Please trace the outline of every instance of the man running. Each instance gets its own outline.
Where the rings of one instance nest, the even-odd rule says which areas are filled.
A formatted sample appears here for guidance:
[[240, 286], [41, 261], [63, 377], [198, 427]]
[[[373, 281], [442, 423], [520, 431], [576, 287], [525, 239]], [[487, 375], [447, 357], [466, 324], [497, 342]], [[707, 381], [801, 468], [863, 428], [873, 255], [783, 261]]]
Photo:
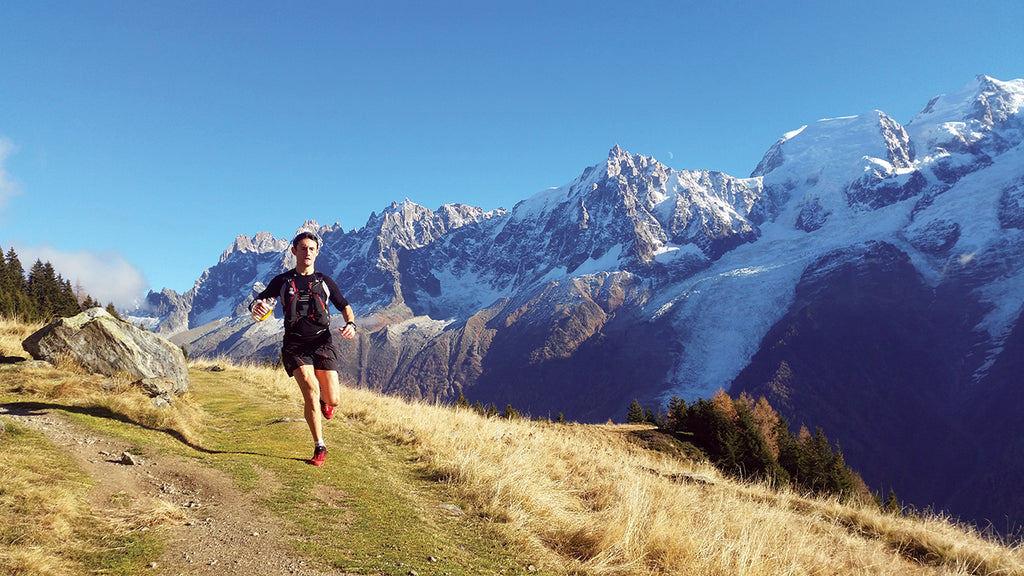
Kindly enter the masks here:
[[294, 269], [276, 276], [248, 307], [255, 316], [261, 317], [273, 309], [274, 303], [270, 298], [279, 298], [282, 304], [285, 330], [282, 346], [282, 360], [287, 373], [295, 378], [304, 398], [304, 416], [314, 439], [314, 453], [309, 463], [316, 466], [324, 465], [327, 451], [322, 432], [321, 412], [326, 419], [332, 419], [335, 407], [340, 401], [338, 370], [338, 353], [330, 326], [329, 301], [341, 313], [346, 322], [339, 334], [347, 340], [355, 337], [354, 312], [332, 279], [314, 270], [314, 264], [321, 246], [321, 239], [313, 232], [301, 232], [293, 239], [291, 250], [296, 257], [296, 265]]

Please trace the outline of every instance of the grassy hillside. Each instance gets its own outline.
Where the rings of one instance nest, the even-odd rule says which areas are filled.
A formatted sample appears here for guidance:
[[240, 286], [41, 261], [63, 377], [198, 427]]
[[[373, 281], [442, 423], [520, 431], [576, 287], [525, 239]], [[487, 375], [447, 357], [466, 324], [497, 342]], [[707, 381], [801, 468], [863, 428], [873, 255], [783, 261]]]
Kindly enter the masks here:
[[[205, 362], [192, 364], [192, 390], [171, 408], [156, 409], [125, 381], [83, 374], [71, 367], [29, 368], [6, 365], [0, 372], [0, 402], [57, 411], [89, 429], [129, 441], [143, 453], [174, 455], [200, 467], [226, 471], [237, 490], [288, 530], [283, 544], [320, 565], [355, 574], [586, 574], [591, 575], [1024, 574], [1024, 549], [994, 541], [941, 517], [908, 518], [724, 478], [707, 465], [687, 459], [675, 450], [653, 450], [639, 439], [637, 426], [591, 426], [486, 418], [470, 410], [411, 403], [357, 389], [345, 389], [337, 417], [325, 425], [330, 457], [321, 469], [302, 464], [311, 448], [296, 386], [281, 370]], [[0, 415], [6, 427], [0, 441], [0, 574], [138, 573], [161, 557], [169, 529], [184, 521], [184, 511], [157, 505], [121, 518], [101, 515], [88, 499], [94, 483], [44, 435]], [[0, 322], [0, 354], [21, 357], [20, 342], [34, 327]]]

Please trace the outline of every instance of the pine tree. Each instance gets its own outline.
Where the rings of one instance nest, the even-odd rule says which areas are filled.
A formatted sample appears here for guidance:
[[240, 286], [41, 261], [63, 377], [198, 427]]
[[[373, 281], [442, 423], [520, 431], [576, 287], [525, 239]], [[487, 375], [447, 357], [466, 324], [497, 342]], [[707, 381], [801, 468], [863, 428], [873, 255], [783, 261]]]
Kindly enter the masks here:
[[833, 453], [829, 442], [822, 429], [817, 427], [812, 441], [805, 446], [811, 469], [811, 486], [817, 493], [826, 493], [829, 487], [833, 466]]
[[841, 449], [837, 444], [834, 454], [831, 460], [827, 488], [827, 492], [838, 495], [845, 499], [854, 496], [856, 489], [856, 484], [853, 472], [846, 466], [844, 457]]
[[723, 389], [719, 388], [712, 397], [712, 402], [715, 408], [726, 418], [731, 421], [735, 421], [737, 417], [736, 409], [734, 401], [732, 399]]
[[777, 460], [782, 469], [786, 471], [791, 482], [797, 483], [801, 480], [800, 473], [800, 445], [798, 440], [789, 431], [789, 422], [784, 418], [779, 418], [777, 423], [775, 436], [777, 440], [778, 453]]
[[753, 406], [751, 414], [759, 430], [774, 458], [779, 458], [779, 432], [778, 428], [779, 416], [771, 406], [765, 397], [761, 396]]
[[[26, 289], [28, 296], [36, 306], [40, 313], [44, 315], [51, 310], [51, 301], [55, 292], [54, 288], [48, 280], [47, 273], [47, 267], [42, 261], [37, 259], [30, 269], [27, 280]], [[49, 270], [49, 279], [53, 279], [52, 266]]]
[[53, 318], [55, 303], [58, 298], [58, 289], [52, 265], [37, 259], [29, 271], [26, 289], [35, 310], [35, 318], [47, 321]]
[[64, 317], [76, 315], [80, 310], [70, 282], [66, 281], [56, 272], [50, 263], [37, 260], [30, 270], [26, 290], [35, 310], [36, 319], [49, 320], [55, 317]]
[[56, 278], [58, 289], [58, 297], [55, 306], [55, 312], [58, 317], [68, 317], [78, 315], [81, 310], [76, 296], [70, 282], [61, 278], [58, 274]]
[[18, 292], [26, 292], [24, 269], [16, 253], [13, 248], [10, 248], [7, 253], [6, 258], [6, 263], [10, 276], [16, 280], [16, 288]]
[[799, 453], [797, 471], [794, 477], [800, 487], [819, 494], [831, 494], [847, 497], [855, 495], [857, 487], [856, 476], [846, 465], [841, 451], [834, 452], [829, 441], [820, 427], [816, 429], [815, 433], [812, 437], [806, 427], [802, 427], [797, 439]]
[[896, 495], [895, 490], [891, 489], [884, 503], [884, 510], [893, 515], [903, 515], [903, 507]]
[[14, 295], [17, 291], [16, 286], [9, 272], [6, 260], [2, 257], [3, 253], [2, 247], [0, 247], [0, 316], [7, 317], [14, 317]]
[[629, 408], [626, 417], [626, 423], [640, 423], [645, 421], [645, 414], [643, 409], [638, 400], [634, 398]]
[[685, 400], [674, 395], [669, 399], [668, 412], [665, 418], [664, 427], [669, 431], [674, 433], [683, 431], [682, 426], [687, 414], [687, 405]]
[[788, 475], [778, 463], [767, 443], [754, 416], [749, 403], [737, 400], [736, 440], [737, 474], [743, 477], [770, 479], [784, 483], [788, 481]]
[[35, 311], [26, 291], [26, 283], [24, 269], [14, 249], [10, 247], [5, 258], [5, 263], [9, 293], [9, 298], [5, 304], [4, 315], [11, 318], [15, 318], [25, 321], [35, 321]]
[[658, 420], [654, 413], [649, 407], [644, 410], [644, 418], [643, 422], [651, 424], [657, 424]]
[[[683, 430], [692, 434], [692, 442], [706, 453], [709, 459], [725, 470], [732, 471], [738, 469], [737, 446], [737, 430], [731, 419], [718, 408], [718, 404], [704, 399], [699, 399], [687, 410], [687, 417], [683, 424]], [[723, 396], [727, 397], [724, 391], [720, 391]], [[728, 405], [732, 406], [731, 400]]]

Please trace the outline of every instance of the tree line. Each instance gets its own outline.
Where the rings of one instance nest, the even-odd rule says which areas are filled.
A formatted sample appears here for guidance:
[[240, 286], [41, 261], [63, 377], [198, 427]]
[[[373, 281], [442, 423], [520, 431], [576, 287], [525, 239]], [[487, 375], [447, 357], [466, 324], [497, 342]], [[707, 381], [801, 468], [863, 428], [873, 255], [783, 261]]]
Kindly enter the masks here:
[[[804, 425], [795, 434], [791, 432], [789, 421], [778, 414], [764, 397], [756, 401], [745, 392], [734, 400], [721, 388], [710, 400], [698, 399], [689, 405], [683, 398], [671, 397], [667, 413], [660, 409], [657, 415], [634, 399], [625, 416], [627, 423], [652, 424], [687, 447], [682, 451], [687, 454], [699, 453], [725, 474], [743, 480], [766, 482], [777, 487], [789, 487], [799, 492], [863, 502], [873, 502], [886, 511], [898, 515], [915, 511], [902, 505], [892, 489], [884, 502], [879, 494], [871, 492], [859, 474], [848, 467], [838, 444], [834, 447], [820, 427], [812, 434]], [[509, 405], [501, 412], [493, 403], [485, 407], [478, 401], [472, 406], [460, 390], [455, 407], [474, 411], [484, 417], [510, 419], [535, 419]], [[568, 423], [560, 412], [554, 422]], [[553, 421], [542, 417], [535, 420]]]
[[[25, 322], [49, 321], [61, 317], [75, 316], [83, 310], [101, 305], [90, 296], [86, 295], [80, 300], [70, 282], [57, 273], [49, 262], [36, 261], [26, 274], [23, 266], [15, 250], [11, 248], [4, 254], [0, 248], [0, 316]], [[106, 308], [111, 314], [118, 316], [111, 302]]]
[[521, 412], [508, 403], [503, 411], [499, 411], [495, 403], [485, 406], [478, 400], [472, 406], [461, 391], [461, 389], [459, 395], [453, 406], [458, 408], [471, 410], [484, 417], [491, 418], [499, 418], [511, 420], [518, 420], [522, 419], [526, 420], [549, 421], [562, 424], [567, 424], [564, 414], [560, 412], [554, 420], [548, 417], [532, 417], [530, 414]]
[[789, 486], [799, 491], [862, 501], [873, 500], [884, 508], [897, 512], [903, 509], [892, 492], [884, 503], [877, 494], [872, 494], [860, 476], [846, 465], [841, 449], [832, 445], [820, 427], [812, 434], [804, 425], [794, 434], [787, 419], [777, 414], [764, 397], [756, 401], [745, 393], [734, 399], [720, 389], [710, 400], [698, 399], [690, 404], [676, 396], [670, 399], [667, 414], [654, 414], [634, 400], [627, 412], [627, 423], [651, 423], [666, 433], [699, 449], [715, 466], [726, 474], [742, 479], [766, 481], [776, 486]]

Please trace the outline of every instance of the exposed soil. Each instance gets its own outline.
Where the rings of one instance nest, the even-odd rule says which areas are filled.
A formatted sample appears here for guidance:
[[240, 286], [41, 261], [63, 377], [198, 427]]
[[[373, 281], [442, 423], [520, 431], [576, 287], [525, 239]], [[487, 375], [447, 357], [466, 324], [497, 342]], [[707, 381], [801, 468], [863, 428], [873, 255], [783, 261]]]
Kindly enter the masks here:
[[[96, 482], [89, 496], [92, 506], [100, 516], [121, 517], [127, 512], [141, 514], [160, 509], [161, 501], [172, 504], [182, 518], [160, 528], [169, 535], [163, 556], [149, 567], [151, 575], [298, 575], [345, 574], [311, 559], [300, 556], [289, 545], [289, 536], [273, 515], [261, 508], [254, 498], [258, 496], [235, 489], [228, 475], [189, 459], [143, 454], [134, 464], [124, 460], [124, 453], [131, 448], [126, 442], [83, 429], [59, 412], [28, 410], [0, 405], [0, 415], [43, 433], [48, 439], [66, 450]], [[337, 499], [320, 495], [330, 504]]]

